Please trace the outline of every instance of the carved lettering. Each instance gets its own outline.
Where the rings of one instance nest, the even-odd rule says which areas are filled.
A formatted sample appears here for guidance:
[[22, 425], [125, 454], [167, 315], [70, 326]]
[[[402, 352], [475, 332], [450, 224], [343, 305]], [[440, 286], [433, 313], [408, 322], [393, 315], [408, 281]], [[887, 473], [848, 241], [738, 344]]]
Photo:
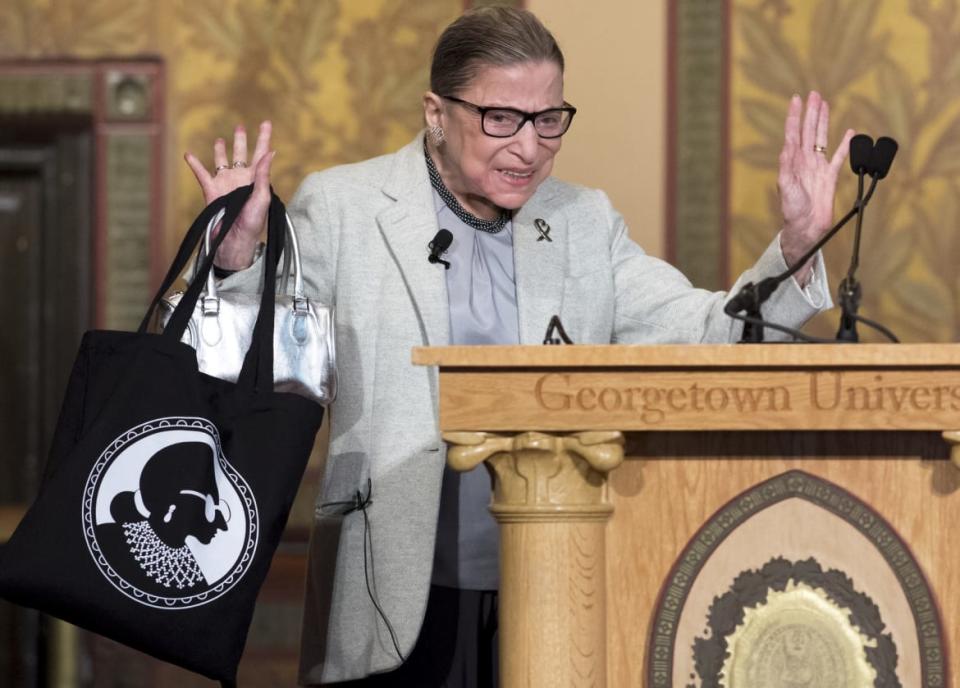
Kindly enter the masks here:
[[749, 412], [756, 411], [763, 396], [764, 389], [746, 388], [738, 388], [733, 390], [733, 394], [734, 400], [739, 411], [743, 412], [745, 411]]
[[644, 408], [641, 417], [644, 422], [655, 424], [661, 422], [666, 417], [659, 405], [662, 395], [662, 390], [655, 388], [648, 388], [643, 391]]
[[621, 394], [618, 390], [611, 388], [604, 388], [599, 395], [599, 402], [602, 409], [609, 412], [619, 410], [622, 404]]
[[706, 395], [707, 403], [710, 409], [714, 411], [720, 411], [725, 409], [728, 404], [727, 390], [720, 388], [711, 388]]
[[755, 412], [764, 407], [762, 402], [766, 401], [765, 410], [776, 411], [791, 410], [789, 389], [782, 387], [748, 388], [733, 388], [729, 390], [730, 394], [736, 407], [739, 412]]
[[[671, 388], [667, 393], [667, 402], [671, 409], [678, 411], [682, 411], [686, 408], [687, 390], [680, 388]], [[680, 397], [679, 401], [675, 401], [675, 397]]]
[[790, 393], [786, 387], [781, 386], [779, 387], [766, 388], [769, 403], [767, 409], [773, 411], [787, 411], [791, 410]]
[[[556, 377], [561, 377], [567, 384], [569, 381], [569, 376], [562, 376], [554, 374], [548, 374], [541, 377], [537, 382], [535, 388], [535, 396], [539, 405], [544, 409], [556, 411], [561, 410], [569, 410], [571, 401], [569, 395], [551, 393], [546, 397], [543, 388], [549, 378]], [[548, 397], [552, 403], [547, 403]], [[559, 398], [559, 405], [555, 404]]]
[[[930, 406], [928, 399], [930, 395], [930, 389], [928, 388], [919, 387], [911, 390], [910, 399], [911, 397], [911, 404], [915, 410], [928, 410]], [[919, 401], [921, 396], [924, 401]]]
[[699, 387], [696, 382], [691, 386], [690, 391], [692, 398], [692, 406], [693, 410], [698, 411], [704, 410], [702, 403], [700, 403], [699, 391], [700, 391]]
[[[578, 385], [575, 375], [548, 373], [539, 377], [535, 383], [534, 396], [539, 407], [547, 411], [574, 411], [615, 414], [636, 414], [646, 424], [654, 425], [664, 422], [670, 413], [684, 414], [708, 412], [745, 414], [792, 411], [791, 388], [784, 386], [704, 386], [697, 382], [681, 386], [618, 386], [611, 384], [600, 386]], [[884, 376], [874, 375], [869, 383], [849, 384], [844, 372], [820, 371], [809, 374], [810, 406], [817, 411], [878, 412], [960, 411], [960, 386], [920, 386], [884, 385]]]
[[876, 391], [860, 386], [855, 387], [850, 387], [845, 390], [847, 398], [846, 407], [849, 410], [880, 410], [881, 404], [875, 403], [875, 399], [871, 402], [871, 391]]
[[[909, 394], [910, 388], [900, 387], [898, 388], [888, 388], [889, 396], [893, 402], [895, 411], [900, 411]], [[937, 396], [938, 402], [940, 397], [939, 392], [940, 388], [939, 387]]]
[[944, 410], [944, 394], [950, 395], [949, 394], [952, 388], [939, 386], [933, 390], [935, 398], [934, 402], [936, 410], [940, 411]]
[[[587, 388], [582, 388], [577, 392], [576, 397], [577, 406], [581, 409], [586, 410], [594, 410], [596, 407], [595, 401], [597, 397], [596, 393], [592, 388], [586, 387]], [[588, 397], [590, 398], [590, 403], [586, 402]]]
[[638, 413], [644, 423], [657, 424], [665, 421], [667, 410], [680, 413], [691, 412], [735, 410], [740, 413], [752, 413], [764, 408], [774, 411], [791, 410], [790, 393], [786, 387], [733, 388], [717, 387], [704, 388], [695, 383], [687, 387], [606, 387], [574, 386], [569, 375], [549, 373], [540, 377], [535, 384], [534, 393], [538, 406], [549, 411], [591, 411], [611, 413], [622, 412]]
[[[825, 373], [816, 372], [810, 375], [810, 395], [814, 407], [820, 410], [833, 410], [837, 408], [840, 402], [841, 394], [842, 373], [837, 372]], [[828, 376], [832, 377], [832, 387], [828, 381], [821, 385], [821, 376]]]

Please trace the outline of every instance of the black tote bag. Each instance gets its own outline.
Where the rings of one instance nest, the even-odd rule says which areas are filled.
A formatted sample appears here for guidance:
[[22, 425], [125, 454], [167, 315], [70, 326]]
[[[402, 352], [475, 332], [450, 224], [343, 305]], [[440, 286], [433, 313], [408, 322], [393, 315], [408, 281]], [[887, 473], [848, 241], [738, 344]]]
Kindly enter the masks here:
[[322, 419], [322, 406], [302, 396], [273, 391], [273, 307], [277, 260], [283, 245], [285, 225], [283, 204], [273, 195], [269, 215], [264, 287], [253, 339], [236, 384], [198, 373], [195, 351], [180, 340], [212, 262], [213, 249], [161, 335], [145, 331], [156, 305], [182, 271], [210, 219], [221, 207], [226, 209], [223, 227], [230, 228], [253, 187], [244, 187], [216, 201], [203, 211], [190, 229], [138, 332], [90, 331], [84, 335], [68, 385], [39, 494], [0, 557], [0, 595], [13, 603], [32, 607], [228, 685], [234, 683], [257, 596], [277, 546]]

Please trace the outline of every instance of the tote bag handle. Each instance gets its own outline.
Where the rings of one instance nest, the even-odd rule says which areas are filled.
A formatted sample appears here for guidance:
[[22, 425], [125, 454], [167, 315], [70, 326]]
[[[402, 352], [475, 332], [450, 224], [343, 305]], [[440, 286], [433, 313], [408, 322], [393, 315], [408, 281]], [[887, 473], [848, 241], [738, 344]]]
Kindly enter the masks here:
[[252, 338], [251, 345], [244, 359], [237, 383], [241, 390], [253, 392], [273, 392], [273, 375], [274, 367], [273, 358], [276, 285], [277, 267], [280, 255], [283, 251], [285, 239], [285, 209], [279, 198], [271, 192], [271, 201], [268, 213], [268, 227], [264, 271], [264, 288], [262, 289], [260, 307]]
[[[144, 334], [159, 303], [183, 270], [203, 238], [208, 224], [220, 211], [224, 210], [222, 229], [212, 243], [209, 253], [205, 256], [192, 281], [168, 321], [161, 336], [177, 341], [181, 339], [212, 268], [217, 249], [231, 230], [244, 204], [252, 193], [253, 185], [247, 185], [215, 200], [201, 212], [188, 231], [138, 330]], [[250, 346], [245, 356], [237, 384], [244, 392], [273, 391], [273, 333], [275, 288], [263, 288], [261, 296], [261, 303]], [[273, 285], [276, 281], [277, 264], [284, 245], [284, 231], [285, 209], [281, 201], [271, 190], [271, 200], [268, 215], [267, 243], [264, 264], [264, 285]]]
[[[138, 333], [145, 334], [156, 309], [163, 298], [183, 271], [200, 241], [207, 225], [221, 210], [226, 210], [223, 228], [213, 244], [217, 247], [230, 230], [246, 197], [252, 189], [252, 185], [249, 187], [242, 187], [211, 202], [196, 218], [184, 237], [176, 255], [157, 291], [138, 329]], [[196, 300], [190, 302], [188, 311], [192, 311]], [[182, 325], [185, 329], [189, 315]], [[165, 331], [171, 330], [169, 321]], [[211, 257], [209, 261], [211, 270], [213, 261]], [[233, 204], [233, 208], [227, 209], [228, 204]], [[188, 299], [186, 293], [181, 301]], [[191, 286], [199, 280], [194, 279]], [[242, 193], [249, 188], [246, 194]]]

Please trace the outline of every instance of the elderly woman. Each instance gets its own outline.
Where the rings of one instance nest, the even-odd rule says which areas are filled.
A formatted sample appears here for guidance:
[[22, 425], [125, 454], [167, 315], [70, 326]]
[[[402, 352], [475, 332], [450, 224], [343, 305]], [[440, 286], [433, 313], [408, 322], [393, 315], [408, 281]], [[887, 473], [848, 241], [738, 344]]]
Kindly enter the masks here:
[[[426, 127], [410, 144], [390, 155], [309, 175], [289, 207], [300, 234], [305, 277], [315, 299], [336, 305], [340, 393], [331, 410], [331, 443], [312, 539], [300, 679], [306, 683], [357, 681], [355, 685], [476, 686], [496, 685], [497, 528], [487, 510], [490, 482], [483, 470], [460, 476], [445, 471], [445, 448], [438, 431], [436, 371], [411, 365], [411, 347], [452, 344], [538, 344], [555, 312], [577, 343], [727, 342], [738, 339], [742, 325], [722, 313], [726, 295], [695, 289], [676, 269], [646, 253], [630, 239], [624, 221], [601, 191], [571, 185], [550, 177], [553, 161], [577, 111], [563, 98], [563, 56], [550, 32], [528, 11], [488, 7], [465, 14], [442, 32], [433, 56], [430, 91], [422, 97]], [[754, 267], [737, 284], [777, 273], [796, 262], [830, 225], [836, 180], [852, 134], [849, 130], [831, 160], [825, 156], [829, 106], [811, 92], [804, 107], [798, 95], [789, 104], [779, 176], [783, 229]], [[214, 145], [214, 174], [192, 155], [186, 155], [208, 201], [252, 180], [256, 190], [216, 258], [220, 269], [238, 271], [224, 280], [224, 288], [257, 290], [261, 279], [254, 253], [268, 204], [270, 124], [263, 123], [251, 158], [243, 128], [235, 130], [232, 164], [222, 139]], [[777, 322], [798, 326], [829, 303], [821, 265], [804, 267], [769, 300], [765, 312]], [[453, 233], [448, 268], [428, 260], [429, 245], [441, 227]], [[367, 492], [368, 480], [373, 494], [365, 511], [346, 511], [339, 505]]]

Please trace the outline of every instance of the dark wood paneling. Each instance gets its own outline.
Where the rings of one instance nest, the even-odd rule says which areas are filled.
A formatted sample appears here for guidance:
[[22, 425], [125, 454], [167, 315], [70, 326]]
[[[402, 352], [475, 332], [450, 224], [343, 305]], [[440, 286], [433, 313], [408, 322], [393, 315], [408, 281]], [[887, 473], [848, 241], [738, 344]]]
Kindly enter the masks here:
[[[47, 140], [23, 144], [0, 140], [0, 289], [5, 296], [0, 302], [0, 316], [4, 325], [0, 341], [0, 352], [9, 363], [0, 374], [0, 440], [7, 449], [0, 464], [0, 498], [4, 503], [29, 501], [35, 493], [78, 340], [90, 323], [90, 216], [91, 138], [89, 133], [49, 133]], [[6, 132], [19, 130], [8, 126]]]
[[41, 225], [42, 175], [33, 170], [16, 173], [0, 174], [0, 285], [6, 297], [0, 300], [0, 319], [5, 325], [0, 331], [0, 357], [8, 363], [0, 366], [0, 443], [4, 448], [5, 459], [0, 466], [0, 501], [7, 503], [24, 500], [30, 479], [30, 474], [37, 466], [40, 450], [40, 437], [36, 427], [39, 407], [37, 383], [41, 366], [39, 307], [37, 283], [41, 261]]
[[[25, 504], [35, 496], [59, 407], [60, 399], [80, 334], [90, 323], [90, 219], [91, 135], [73, 122], [63, 127], [44, 128], [44, 123], [16, 117], [3, 123], [0, 139], [0, 289], [5, 296], [0, 301], [0, 354], [7, 363], [0, 367], [0, 446], [5, 447], [0, 464], [0, 505]], [[3, 603], [0, 607], [0, 675], [10, 684], [27, 688], [44, 683], [42, 621], [38, 613]]]

